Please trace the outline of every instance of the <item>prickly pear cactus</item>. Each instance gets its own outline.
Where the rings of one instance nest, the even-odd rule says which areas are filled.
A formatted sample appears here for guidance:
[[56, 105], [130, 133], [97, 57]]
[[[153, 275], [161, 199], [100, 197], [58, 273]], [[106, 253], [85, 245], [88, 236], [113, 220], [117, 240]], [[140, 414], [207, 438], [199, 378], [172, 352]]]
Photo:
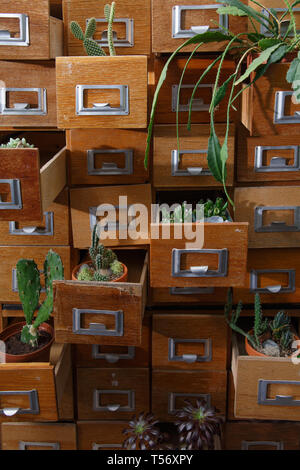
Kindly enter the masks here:
[[90, 18], [88, 23], [84, 34], [83, 31], [79, 24], [75, 21], [70, 22], [70, 29], [76, 39], [81, 40], [87, 53], [87, 55], [92, 56], [105, 56], [106, 54], [105, 52], [92, 37], [96, 30], [96, 18]]
[[40, 280], [40, 274], [36, 264], [33, 260], [24, 259], [20, 259], [18, 262], [16, 267], [17, 271], [18, 293], [21, 301], [26, 321], [27, 324], [31, 324], [35, 310], [37, 309], [39, 301], [41, 287]]

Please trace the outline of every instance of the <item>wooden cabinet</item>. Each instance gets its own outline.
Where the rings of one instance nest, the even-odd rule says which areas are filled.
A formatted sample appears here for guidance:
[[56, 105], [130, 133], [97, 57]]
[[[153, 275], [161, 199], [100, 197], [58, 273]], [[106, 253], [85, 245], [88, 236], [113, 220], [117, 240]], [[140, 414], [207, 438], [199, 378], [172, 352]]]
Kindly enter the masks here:
[[[210, 131], [209, 125], [201, 124], [203, 125], [193, 125], [189, 132], [184, 125], [179, 127], [180, 145], [180, 150], [178, 150], [176, 126], [159, 125], [155, 126], [154, 131], [153, 170], [153, 183], [156, 188], [183, 187], [201, 187], [220, 186], [220, 183], [215, 180], [208, 167], [207, 160], [207, 154], [208, 142]], [[229, 130], [228, 145], [228, 149], [229, 157], [227, 163], [227, 186], [233, 185], [234, 173], [234, 125]], [[219, 136], [225, 135], [225, 126], [221, 125], [216, 125], [216, 131]]]
[[25, 423], [2, 423], [1, 427], [2, 441], [2, 450], [77, 450], [76, 437], [76, 425], [71, 423]]
[[[149, 243], [149, 223], [148, 219], [151, 213], [151, 205], [152, 197], [150, 184], [143, 185], [107, 186], [98, 187], [76, 188], [70, 190], [71, 213], [74, 247], [83, 249], [89, 247], [91, 242], [91, 235], [95, 224], [98, 223], [101, 235], [101, 242], [106, 245], [111, 246], [115, 246], [144, 245]], [[138, 228], [136, 221], [140, 218], [141, 204], [147, 208], [147, 213], [142, 212], [143, 220]]]
[[[244, 17], [224, 15], [220, 15], [216, 12], [220, 4], [211, 4], [203, 0], [182, 0], [179, 2], [176, 0], [152, 0], [152, 52], [172, 52], [175, 50], [188, 39], [194, 36], [197, 32], [197, 28], [208, 26], [210, 31], [223, 31], [224, 27], [228, 28], [235, 34], [246, 30], [247, 25], [247, 21]], [[199, 52], [219, 51], [224, 49], [224, 43], [219, 43], [215, 42], [203, 45], [199, 48]], [[195, 43], [184, 48], [184, 51], [191, 51], [195, 48]]]
[[[1, 32], [0, 39], [0, 59], [17, 60], [47, 60], [63, 54], [63, 24], [62, 20], [50, 15], [49, 4], [49, 0], [40, 0], [37, 5], [36, 1], [21, 0], [17, 0], [13, 2], [6, 0], [2, 0], [0, 8], [0, 28]], [[56, 14], [53, 8], [50, 14]]]
[[227, 294], [227, 288], [202, 287], [173, 287], [171, 288], [156, 288], [150, 289], [150, 293], [148, 300], [150, 305], [176, 305], [180, 304], [215, 305], [225, 305]]
[[0, 364], [0, 422], [12, 422], [16, 421], [20, 422], [29, 421], [55, 421], [73, 418], [73, 408], [71, 415], [69, 409], [62, 404], [66, 398], [63, 393], [68, 392], [68, 399], [72, 394], [72, 385], [70, 388], [71, 370], [71, 363], [70, 346], [54, 343], [51, 349], [49, 363], [4, 363]]
[[[150, 55], [151, 33], [150, 0], [124, 0], [116, 4], [115, 17], [113, 25], [114, 39], [114, 44], [117, 55], [142, 54]], [[74, 55], [79, 56], [85, 54], [82, 42], [74, 38], [68, 26], [71, 21], [77, 21], [85, 31], [87, 19], [95, 17], [97, 21], [97, 27], [96, 32], [93, 37], [104, 50], [108, 54], [107, 31], [107, 23], [104, 17], [104, 7], [107, 0], [66, 0], [64, 4], [65, 38], [67, 55]]]
[[[210, 287], [245, 286], [247, 255], [247, 223], [237, 223], [227, 222], [223, 223], [186, 224], [184, 233], [183, 224], [152, 224], [152, 234], [150, 256], [150, 279], [151, 287], [157, 288], [166, 287]], [[164, 230], [170, 229], [170, 238], [166, 237]], [[179, 228], [183, 234], [182, 239], [178, 237]], [[190, 243], [192, 234], [194, 234], [194, 241]], [[195, 241], [196, 235], [199, 241]], [[189, 234], [185, 233], [189, 229]], [[192, 248], [187, 248], [188, 244]]]
[[147, 56], [137, 56], [89, 57], [60, 57], [56, 59], [57, 110], [58, 128], [147, 128]]
[[268, 187], [262, 186], [260, 187], [253, 187], [237, 188], [235, 191], [235, 220], [241, 222], [249, 221], [249, 248], [272, 248], [299, 247], [300, 243], [300, 195], [299, 186], [280, 186]]
[[103, 129], [73, 129], [65, 132], [67, 133], [67, 144], [69, 156], [69, 180], [71, 185], [95, 185], [132, 184], [148, 182], [149, 177], [149, 171], [144, 168], [144, 162], [147, 132], [143, 130], [112, 129], [108, 132]]
[[194, 403], [198, 399], [202, 399], [214, 406], [224, 415], [226, 411], [226, 371], [158, 371], [154, 370], [152, 374], [152, 412], [162, 421], [173, 421], [175, 412], [184, 405], [184, 400], [188, 400]]
[[78, 446], [78, 450], [119, 450], [122, 448], [122, 444], [124, 440], [124, 434], [121, 432], [128, 427], [128, 421], [100, 421], [96, 422], [90, 421], [79, 421], [77, 424]]
[[77, 368], [77, 394], [78, 400], [77, 407], [79, 420], [114, 420], [123, 419], [128, 420], [135, 414], [137, 415], [141, 412], [148, 412], [150, 408], [149, 397], [149, 373], [148, 369], [115, 369]]
[[199, 313], [193, 311], [193, 313], [178, 314], [174, 313], [156, 313], [153, 315], [152, 338], [152, 365], [154, 369], [213, 370], [226, 370], [227, 354], [227, 325], [223, 316], [217, 315], [199, 315]]
[[121, 283], [103, 282], [65, 281], [54, 281], [54, 310], [56, 339], [63, 343], [112, 345], [117, 346], [140, 346], [142, 339], [142, 324], [146, 301], [147, 289], [147, 256], [144, 251], [127, 250], [118, 254], [119, 258], [128, 268], [129, 275], [128, 282]]

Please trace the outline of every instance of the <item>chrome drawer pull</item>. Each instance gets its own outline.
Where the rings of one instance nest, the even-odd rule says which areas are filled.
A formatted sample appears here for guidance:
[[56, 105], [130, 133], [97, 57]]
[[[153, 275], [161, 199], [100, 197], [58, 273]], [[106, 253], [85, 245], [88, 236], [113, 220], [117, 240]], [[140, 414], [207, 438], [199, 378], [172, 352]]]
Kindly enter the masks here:
[[17, 222], [13, 221], [9, 222], [9, 233], [12, 235], [19, 235], [26, 236], [30, 235], [30, 236], [34, 235], [43, 236], [53, 236], [54, 234], [54, 213], [52, 212], [46, 212], [44, 213], [45, 219], [45, 228], [43, 229], [36, 227], [24, 227], [21, 229], [16, 228], [17, 224]]
[[40, 410], [39, 407], [38, 394], [37, 390], [32, 390], [28, 391], [0, 391], [0, 401], [2, 396], [6, 396], [21, 395], [28, 396], [29, 400], [30, 407], [25, 409], [16, 407], [7, 407], [0, 410], [0, 415], [2, 414], [8, 417], [24, 414], [39, 414]]
[[[262, 25], [260, 27], [260, 33], [266, 36], [271, 36], [271, 34], [267, 28], [266, 26]], [[288, 25], [281, 25], [280, 31], [281, 35], [285, 35], [287, 31]], [[282, 13], [287, 12], [287, 8], [272, 8], [275, 12]], [[270, 13], [269, 11], [265, 9], [261, 9], [261, 13], [268, 18], [270, 17]], [[300, 8], [292, 8], [293, 13], [299, 12]], [[288, 37], [293, 35], [292, 31], [291, 33], [288, 34]], [[299, 34], [300, 30], [297, 30], [297, 34]], [[266, 21], [266, 25], [268, 24]]]
[[1, 194], [1, 189], [0, 192], [0, 210], [19, 210], [23, 208], [22, 201], [21, 191], [20, 180], [18, 179], [0, 179], [0, 184], [8, 184], [10, 187], [11, 201], [2, 201]]
[[275, 94], [274, 118], [273, 120], [274, 124], [296, 124], [300, 123], [300, 119], [299, 112], [295, 112], [294, 116], [285, 115], [285, 101], [287, 96], [291, 96], [293, 95], [293, 91], [277, 91]]
[[27, 447], [48, 447], [53, 450], [60, 450], [60, 443], [58, 442], [53, 443], [45, 442], [35, 442], [23, 441], [19, 441], [19, 450], [27, 450]]
[[92, 348], [92, 358], [95, 359], [101, 359], [105, 360], [109, 363], [116, 363], [120, 361], [121, 360], [133, 360], [135, 357], [135, 347], [133, 346], [128, 346], [128, 352], [125, 354], [107, 353], [103, 353], [99, 352], [101, 346], [97, 345], [93, 345]]
[[[128, 224], [120, 224], [119, 221], [107, 221], [106, 225], [101, 225], [101, 223], [98, 223], [99, 232], [115, 231], [119, 232], [123, 231], [127, 231], [130, 223], [132, 230], [135, 226], [135, 219], [131, 219], [133, 220], [128, 220]], [[89, 206], [90, 224], [90, 228], [92, 232], [94, 227], [97, 223], [97, 214], [98, 206], [90, 207]], [[107, 204], [107, 210], [109, 211], [113, 208], [120, 211], [125, 210], [129, 215], [131, 206], [122, 206]], [[103, 212], [105, 209], [105, 204], [101, 204]]]
[[[99, 390], [95, 389], [93, 396], [93, 411], [109, 411], [113, 412], [117, 411], [124, 412], [130, 412], [135, 410], [135, 392], [132, 390]], [[112, 404], [103, 406], [99, 404], [100, 402], [101, 395], [105, 395], [123, 395], [127, 396], [128, 400], [128, 404], [124, 406], [117, 404]]]
[[257, 403], [262, 405], [289, 406], [300, 406], [300, 400], [293, 399], [293, 396], [285, 395], [276, 395], [276, 398], [273, 399], [267, 398], [267, 389], [270, 384], [276, 384], [281, 385], [279, 384], [295, 385], [300, 386], [300, 381], [276, 380], [266, 380], [260, 379], [258, 382], [258, 396]]
[[[76, 85], [76, 114], [79, 115], [99, 116], [112, 115], [129, 115], [129, 87], [126, 85]], [[107, 103], [94, 103], [94, 107], [90, 108], [86, 108], [84, 104], [84, 92], [87, 90], [110, 90], [113, 89], [119, 90], [120, 96], [120, 107], [112, 107]]]
[[284, 444], [282, 441], [276, 442], [278, 441], [242, 441], [241, 446], [241, 450], [250, 450], [249, 447], [266, 446], [275, 447], [276, 450], [284, 450]]
[[200, 295], [205, 294], [203, 295], [213, 294], [214, 292], [214, 288], [208, 287], [202, 287], [204, 288], [198, 287], [184, 287], [180, 288], [176, 287], [170, 287], [169, 291], [171, 295]]
[[[300, 231], [300, 206], [260, 206], [254, 208], [254, 226], [255, 232], [295, 232]], [[263, 225], [263, 218], [264, 212], [269, 211], [294, 211], [294, 225], [288, 225], [283, 221], [274, 221], [267, 225]]]
[[183, 393], [171, 392], [168, 395], [168, 414], [174, 414], [178, 411], [179, 411], [176, 407], [176, 398], [178, 398], [183, 397], [188, 399], [190, 398], [194, 398], [205, 401], [210, 408], [211, 404], [211, 395], [209, 394], [188, 393]]
[[206, 32], [207, 30], [214, 31], [222, 31], [224, 28], [228, 30], [228, 15], [219, 15], [219, 28], [212, 28], [208, 25], [193, 26], [188, 30], [183, 29], [181, 22], [182, 22], [182, 13], [186, 11], [195, 10], [215, 10], [221, 7], [221, 4], [209, 4], [205, 5], [177, 5], [172, 8], [172, 37], [176, 39], [179, 38], [190, 38], [200, 33]]
[[[190, 364], [197, 362], [210, 362], [212, 359], [212, 344], [211, 339], [187, 339], [169, 338], [168, 343], [168, 361], [185, 362]], [[194, 354], [184, 354], [180, 356], [176, 354], [176, 345], [185, 343], [196, 343], [204, 345], [204, 351], [205, 351], [203, 356]]]
[[19, 30], [20, 32], [18, 37], [12, 37], [10, 30], [0, 30], [0, 46], [29, 46], [30, 42], [29, 25], [29, 19], [28, 15], [24, 14], [12, 13], [0, 13], [0, 19], [2, 18], [6, 19], [7, 18], [15, 18], [19, 20]]
[[[210, 101], [205, 103], [203, 98], [193, 99], [192, 110], [195, 111], [209, 111]], [[172, 85], [172, 112], [177, 112], [177, 100], [179, 89], [179, 85]], [[190, 100], [185, 104], [179, 104], [179, 112], [185, 112], [189, 111]], [[210, 88], [213, 93], [214, 84], [201, 84], [203, 85], [198, 85], [197, 89], [202, 88]], [[181, 86], [181, 90], [184, 89], [194, 89], [195, 85], [191, 84], [186, 84]]]
[[[125, 39], [119, 39], [116, 31], [113, 31], [113, 38], [115, 47], [134, 47], [134, 19], [124, 18], [117, 18], [119, 19], [114, 19], [113, 23], [124, 23], [126, 28]], [[108, 40], [108, 34], [107, 30], [102, 31], [102, 36], [100, 40], [95, 39], [97, 43], [104, 47], [109, 47]], [[102, 18], [97, 18], [95, 23], [107, 23], [107, 20]], [[90, 19], [87, 19], [86, 21], [87, 25]]]
[[[295, 292], [295, 269], [258, 269], [256, 270], [251, 270], [250, 275], [250, 291], [258, 293], [288, 293]], [[263, 288], [258, 288], [258, 279], [259, 275], [266, 273], [288, 273], [288, 286], [284, 287], [280, 285], [267, 286]]]
[[[288, 146], [255, 146], [255, 159], [254, 168], [255, 172], [291, 172], [300, 170], [300, 146], [296, 145], [292, 145]], [[273, 157], [271, 160], [269, 165], [263, 165], [263, 156], [264, 152], [270, 150], [275, 150], [279, 152], [279, 154], [281, 150], [293, 150], [293, 165], [288, 165], [287, 162], [288, 159], [283, 157]]]
[[179, 164], [181, 156], [185, 154], [207, 154], [207, 149], [203, 150], [180, 150], [178, 153], [178, 150], [172, 150], [171, 155], [171, 176], [210, 176], [212, 175], [211, 171], [207, 168], [197, 167], [189, 167], [185, 169], [179, 169]]
[[[225, 249], [175, 249], [175, 247], [172, 251], [172, 276], [175, 277], [227, 277], [228, 261], [228, 251], [225, 247]], [[181, 255], [190, 253], [199, 254], [218, 254], [218, 266], [217, 270], [209, 270], [207, 266], [193, 266], [188, 270], [181, 270]]]
[[101, 444], [93, 443], [92, 448], [92, 450], [101, 450], [107, 448], [122, 448], [122, 444]]
[[[74, 334], [88, 335], [101, 336], [124, 336], [123, 317], [123, 311], [121, 310], [116, 311], [104, 310], [80, 309], [74, 308], [72, 309], [73, 315], [73, 321], [72, 330]], [[106, 325], [99, 323], [90, 323], [88, 328], [81, 328], [81, 317], [83, 314], [104, 315], [109, 315], [114, 317], [115, 321], [115, 329], [107, 329]]]
[[[133, 175], [133, 149], [96, 149], [94, 150], [87, 150], [87, 159], [88, 175], [102, 176], [111, 175]], [[119, 168], [117, 164], [113, 162], [103, 162], [100, 169], [95, 169], [95, 156], [99, 154], [109, 154], [113, 155], [118, 154], [124, 154], [125, 158], [125, 164], [123, 168]]]
[[[18, 292], [17, 272], [16, 268], [13, 268], [12, 271], [12, 292]], [[44, 287], [42, 287], [40, 292], [44, 293], [46, 292], [46, 288]], [[44, 271], [43, 270], [39, 270], [40, 274], [43, 274]]]
[[[10, 88], [0, 87], [0, 115], [20, 115], [27, 116], [25, 115], [38, 116], [42, 116], [47, 115], [47, 92], [46, 88]], [[38, 104], [37, 108], [31, 108], [28, 103], [15, 103], [13, 108], [7, 107], [7, 94], [11, 92], [33, 92], [37, 93], [38, 97]]]

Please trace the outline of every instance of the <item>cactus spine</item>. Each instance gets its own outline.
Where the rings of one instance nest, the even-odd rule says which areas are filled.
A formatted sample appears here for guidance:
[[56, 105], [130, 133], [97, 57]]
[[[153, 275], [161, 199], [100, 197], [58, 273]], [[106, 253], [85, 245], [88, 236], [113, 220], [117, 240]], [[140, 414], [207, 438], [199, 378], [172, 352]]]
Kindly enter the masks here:
[[107, 34], [108, 40], [109, 50], [110, 56], [115, 56], [116, 54], [113, 41], [113, 23], [115, 15], [115, 2], [112, 2], [111, 6], [108, 4], [105, 5], [104, 11], [105, 17], [108, 23], [108, 30]]

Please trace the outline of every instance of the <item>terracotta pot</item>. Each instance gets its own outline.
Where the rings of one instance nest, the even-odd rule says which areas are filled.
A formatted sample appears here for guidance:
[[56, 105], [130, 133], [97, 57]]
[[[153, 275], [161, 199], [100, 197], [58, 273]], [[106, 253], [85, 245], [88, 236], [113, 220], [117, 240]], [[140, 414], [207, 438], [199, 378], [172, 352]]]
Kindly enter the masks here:
[[[247, 337], [245, 337], [245, 348], [248, 355], [251, 356], [269, 357], [271, 357], [259, 352], [251, 346], [251, 345], [248, 341]], [[295, 335], [294, 336], [294, 340], [299, 340], [299, 337]], [[253, 330], [252, 330], [247, 334], [252, 334], [253, 332]], [[297, 348], [300, 349], [300, 346]]]
[[[42, 323], [38, 329], [39, 331], [43, 330], [49, 333], [52, 337], [50, 341], [44, 346], [40, 349], [32, 352], [21, 355], [4, 354], [0, 352], [0, 358], [1, 362], [11, 363], [36, 362], [48, 362], [49, 360], [50, 349], [54, 341], [54, 330], [50, 324], [46, 323]], [[4, 329], [0, 334], [0, 340], [5, 341], [12, 336], [20, 332], [27, 322], [18, 322]], [[5, 362], [4, 359], [4, 355], [5, 357]]]
[[[126, 282], [128, 278], [128, 271], [127, 266], [122, 263], [121, 263], [123, 267], [123, 274], [118, 278], [113, 279], [112, 281], [107, 281], [110, 282]], [[85, 264], [92, 266], [92, 262], [90, 261], [88, 262], [84, 262], [76, 266], [75, 267], [72, 272], [72, 280], [78, 281], [77, 280], [77, 274], [80, 269], [81, 266]]]

